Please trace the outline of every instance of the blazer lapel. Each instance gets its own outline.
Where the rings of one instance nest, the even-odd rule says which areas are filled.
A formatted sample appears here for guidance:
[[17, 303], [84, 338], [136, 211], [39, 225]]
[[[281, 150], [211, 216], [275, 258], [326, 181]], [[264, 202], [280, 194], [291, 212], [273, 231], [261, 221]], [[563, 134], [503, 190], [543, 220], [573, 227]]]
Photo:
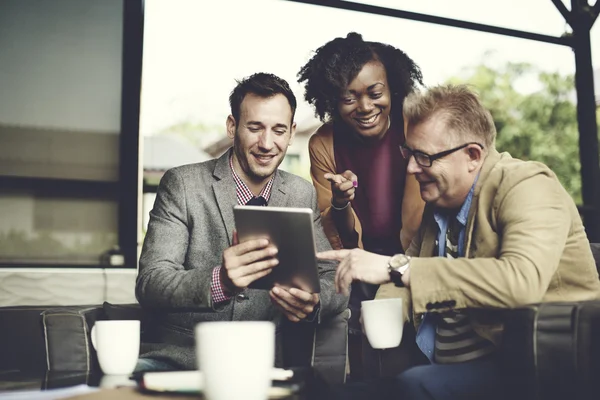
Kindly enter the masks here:
[[476, 184], [468, 216], [466, 228], [465, 253], [465, 257], [470, 258], [472, 255], [471, 251], [472, 249], [472, 240], [475, 227], [475, 215], [477, 215], [480, 191], [483, 184], [486, 180], [493, 168], [502, 156], [495, 149], [491, 149], [483, 164], [481, 171], [480, 171], [478, 180]]
[[282, 175], [279, 170], [276, 170], [275, 177], [273, 183], [271, 194], [268, 205], [270, 206], [281, 207], [287, 206], [288, 196], [287, 192], [286, 183]]
[[425, 227], [425, 233], [424, 231], [419, 257], [434, 257], [438, 255], [437, 247], [436, 246], [438, 231], [437, 225], [433, 216], [433, 207], [426, 207], [426, 211], [428, 214], [423, 216], [423, 221], [427, 221]]
[[229, 243], [231, 245], [233, 233], [235, 226], [233, 208], [237, 203], [236, 185], [230, 170], [229, 161], [231, 150], [229, 150], [218, 159], [214, 169], [213, 174], [216, 180], [212, 185], [217, 204], [219, 208], [223, 222], [227, 232]]

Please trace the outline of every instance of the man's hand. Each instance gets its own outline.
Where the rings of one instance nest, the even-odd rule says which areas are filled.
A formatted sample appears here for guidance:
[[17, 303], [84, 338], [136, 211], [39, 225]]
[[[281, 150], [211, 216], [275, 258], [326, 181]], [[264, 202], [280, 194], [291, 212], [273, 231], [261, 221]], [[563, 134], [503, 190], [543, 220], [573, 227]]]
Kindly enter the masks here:
[[313, 294], [296, 288], [286, 289], [276, 285], [270, 292], [271, 301], [279, 308], [290, 321], [297, 322], [302, 320], [312, 313], [319, 300], [319, 294]]
[[239, 244], [236, 230], [233, 234], [233, 244], [223, 252], [223, 259], [221, 271], [221, 282], [225, 289], [232, 293], [245, 288], [256, 280], [270, 273], [279, 262], [275, 256], [277, 253], [277, 248], [269, 244], [268, 239], [260, 239], [250, 240], [243, 243]]
[[355, 249], [349, 250], [346, 249], [342, 250], [334, 250], [317, 253], [317, 258], [323, 260], [336, 260], [340, 262], [336, 272], [335, 281], [336, 291], [345, 295], [349, 295], [349, 287], [353, 280], [374, 284], [382, 284], [390, 281], [387, 265], [390, 257], [376, 254], [365, 251], [361, 249]]
[[358, 185], [357, 176], [352, 171], [348, 170], [340, 174], [325, 173], [324, 178], [331, 182], [332, 198], [332, 205], [338, 208], [342, 208], [346, 206], [348, 202], [354, 199], [355, 195], [355, 189]]

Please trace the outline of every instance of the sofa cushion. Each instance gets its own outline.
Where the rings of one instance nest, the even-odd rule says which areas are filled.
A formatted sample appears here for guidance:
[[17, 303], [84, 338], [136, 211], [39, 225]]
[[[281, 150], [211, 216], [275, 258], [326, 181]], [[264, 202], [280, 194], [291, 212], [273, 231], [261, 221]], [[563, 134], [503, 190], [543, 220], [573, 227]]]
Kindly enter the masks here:
[[32, 306], [12, 306], [8, 307], [0, 307], [0, 351], [0, 371], [10, 371], [31, 372], [44, 371], [46, 367], [45, 360], [45, 346], [44, 335], [40, 315], [48, 307]]
[[103, 305], [104, 314], [108, 320], [143, 320], [145, 313], [138, 304], [113, 304], [108, 302], [104, 302]]
[[316, 375], [329, 384], [340, 384], [346, 381], [347, 362], [348, 330], [348, 323], [350, 316], [350, 310], [347, 309], [342, 312], [334, 316], [325, 323], [321, 323], [315, 332], [312, 355], [312, 366]]
[[141, 343], [153, 343], [157, 341], [156, 336], [156, 329], [154, 329], [156, 318], [152, 313], [143, 308], [138, 304], [114, 304], [104, 301], [103, 308], [106, 319], [111, 320], [141, 320]]
[[48, 371], [94, 371], [98, 370], [97, 358], [92, 348], [90, 338], [90, 329], [95, 321], [103, 318], [102, 308], [95, 306], [84, 308], [53, 308], [42, 313], [42, 323], [44, 331], [46, 350], [46, 367]]

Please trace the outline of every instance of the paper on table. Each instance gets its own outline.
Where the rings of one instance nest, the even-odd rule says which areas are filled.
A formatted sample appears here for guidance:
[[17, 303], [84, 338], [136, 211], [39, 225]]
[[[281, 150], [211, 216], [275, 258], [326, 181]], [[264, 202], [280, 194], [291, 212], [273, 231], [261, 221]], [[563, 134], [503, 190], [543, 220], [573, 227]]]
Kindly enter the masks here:
[[0, 400], [50, 400], [61, 399], [77, 395], [90, 393], [98, 391], [99, 388], [89, 386], [85, 384], [78, 385], [64, 388], [60, 388], [44, 390], [32, 390], [14, 391], [0, 392]]
[[163, 372], [147, 372], [143, 374], [142, 385], [144, 389], [155, 391], [165, 391], [196, 392], [202, 389], [203, 383], [201, 373], [198, 371], [167, 371]]
[[[166, 371], [164, 372], [144, 372], [142, 385], [146, 389], [156, 391], [196, 392], [203, 389], [203, 377], [201, 371]], [[272, 380], [281, 381], [290, 380], [293, 376], [293, 371], [279, 368], [272, 369]]]

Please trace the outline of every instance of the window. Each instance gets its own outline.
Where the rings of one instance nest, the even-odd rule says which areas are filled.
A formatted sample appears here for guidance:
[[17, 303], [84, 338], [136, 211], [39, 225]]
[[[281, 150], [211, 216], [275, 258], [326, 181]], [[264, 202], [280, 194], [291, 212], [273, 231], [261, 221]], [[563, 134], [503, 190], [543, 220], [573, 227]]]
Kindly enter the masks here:
[[2, 225], [0, 232], [0, 263], [4, 264], [11, 263], [15, 264], [36, 265], [70, 263], [80, 265], [97, 265], [99, 255], [117, 245], [117, 202], [96, 198], [71, 197], [50, 195], [33, 191], [24, 191], [17, 190], [7, 193], [0, 194], [0, 218]]
[[[277, 74], [289, 82], [298, 100], [296, 139], [281, 167], [309, 179], [307, 140], [321, 122], [314, 118], [314, 111], [304, 100], [303, 89], [296, 81], [298, 71], [315, 49], [332, 39], [356, 30], [367, 40], [389, 43], [405, 51], [421, 68], [426, 86], [450, 82], [470, 83], [484, 93], [487, 103], [499, 107], [495, 116], [508, 116], [509, 132], [499, 132], [498, 149], [512, 152], [515, 157], [543, 161], [552, 167], [576, 201], [580, 200], [580, 184], [577, 139], [577, 126], [571, 77], [574, 72], [574, 57], [570, 47], [415, 21], [291, 1], [271, 0], [224, 0], [207, 5], [193, 0], [170, 1], [146, 0], [144, 65], [141, 122], [141, 131], [144, 141], [159, 136], [177, 137], [187, 141], [188, 146], [214, 157], [220, 155], [231, 143], [225, 139], [225, 121], [229, 113], [228, 96], [238, 79], [260, 71]], [[519, 0], [509, 0], [492, 4], [475, 0], [417, 2], [410, 0], [366, 0], [361, 3], [435, 15], [548, 35], [558, 36], [571, 30], [553, 4], [545, 0], [533, 0], [525, 4]], [[536, 100], [544, 101], [540, 109], [547, 110], [567, 104], [567, 112], [561, 113], [564, 126], [548, 120], [531, 120], [545, 114], [535, 110]], [[600, 29], [596, 26], [592, 32], [592, 49], [600, 36]], [[567, 148], [570, 156], [564, 157], [554, 150]], [[529, 109], [519, 108], [520, 101], [528, 101]], [[554, 86], [561, 88], [560, 96], [553, 95]], [[593, 53], [594, 60], [598, 65], [600, 53]], [[547, 125], [553, 125], [555, 129], [550, 133]], [[171, 168], [181, 162], [176, 159]]]
[[[70, 0], [43, 2], [28, 0], [4, 0], [0, 14], [0, 88], [0, 231], [0, 266], [99, 266], [102, 254], [126, 243], [133, 243], [128, 252], [135, 254], [137, 237], [123, 237], [123, 226], [127, 224], [121, 216], [127, 203], [124, 166], [121, 162], [121, 148], [124, 141], [121, 131], [125, 120], [121, 99], [128, 86], [122, 87], [123, 69], [123, 48], [127, 43], [128, 32], [124, 30], [124, 18], [141, 20], [141, 13], [124, 13], [124, 7], [141, 8], [141, 1], [110, 0], [99, 2], [85, 2]], [[137, 170], [137, 148], [126, 149], [133, 152], [133, 177]], [[123, 134], [137, 139], [137, 125]], [[137, 203], [135, 186], [129, 203]], [[135, 222], [137, 215], [127, 217]]]

